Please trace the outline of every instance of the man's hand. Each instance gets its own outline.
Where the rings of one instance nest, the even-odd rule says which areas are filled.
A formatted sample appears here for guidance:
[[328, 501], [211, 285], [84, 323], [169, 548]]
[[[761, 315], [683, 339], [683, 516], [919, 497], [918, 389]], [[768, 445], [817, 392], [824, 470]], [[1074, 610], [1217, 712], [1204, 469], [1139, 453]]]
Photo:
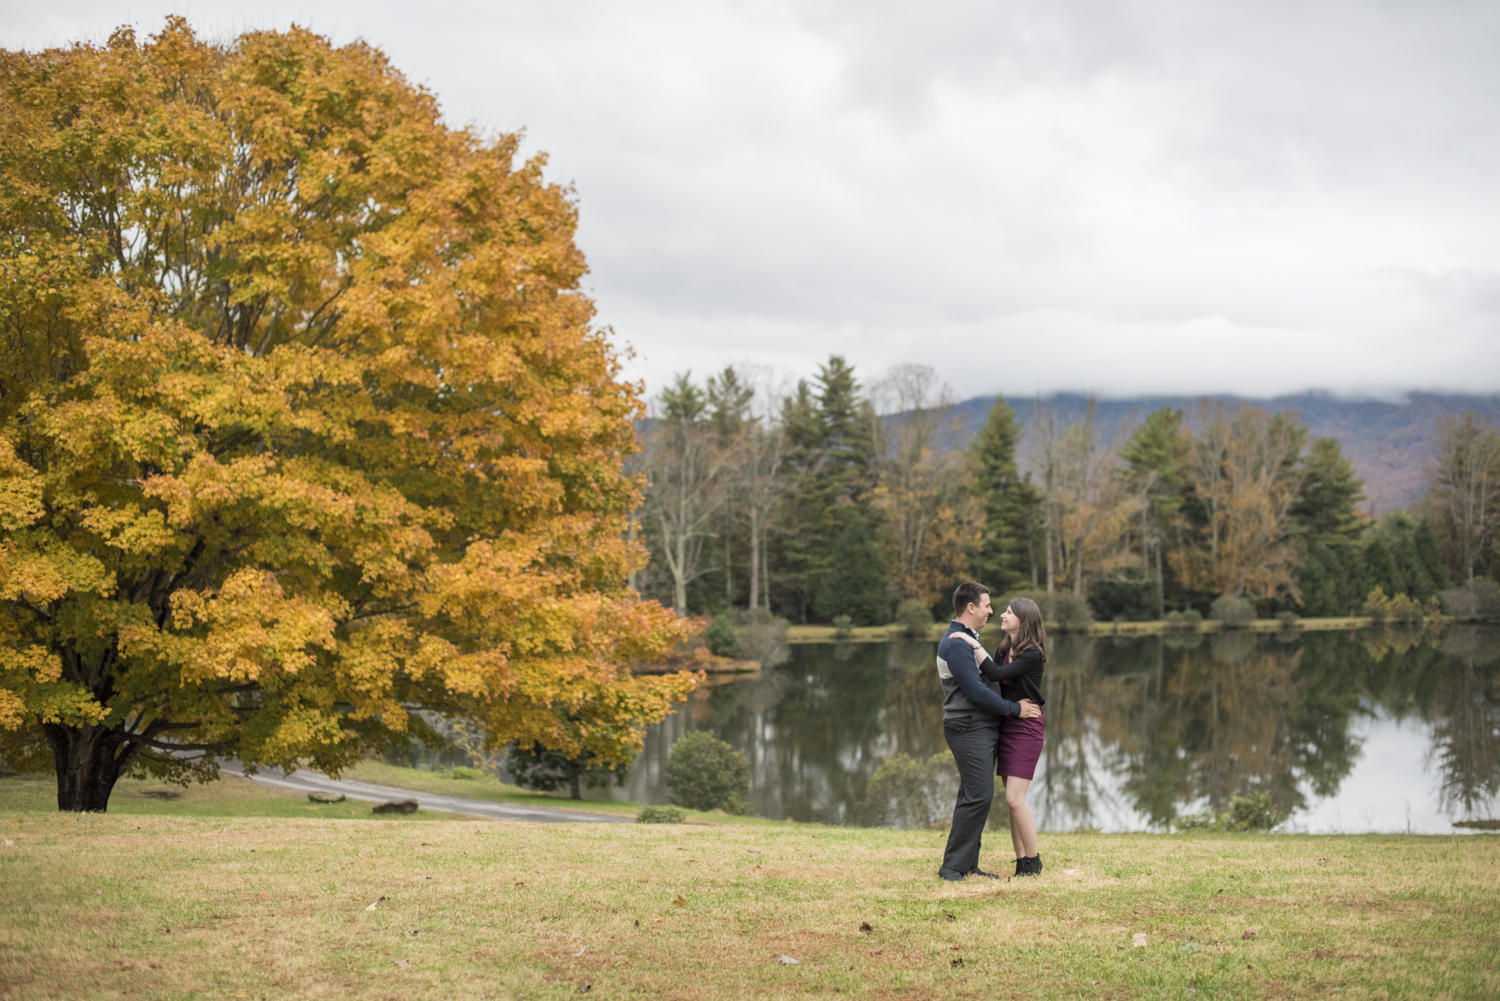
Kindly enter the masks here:
[[1041, 708], [1035, 703], [1028, 699], [1022, 699], [1019, 703], [1021, 709], [1020, 718], [1024, 719], [1037, 718], [1042, 715]]

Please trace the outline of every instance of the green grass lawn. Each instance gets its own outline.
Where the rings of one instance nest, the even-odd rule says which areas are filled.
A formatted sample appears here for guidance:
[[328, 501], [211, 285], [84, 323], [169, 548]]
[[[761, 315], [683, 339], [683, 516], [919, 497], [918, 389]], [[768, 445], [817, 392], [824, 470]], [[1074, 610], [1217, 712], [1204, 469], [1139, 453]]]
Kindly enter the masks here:
[[[351, 800], [330, 804], [312, 803], [304, 793], [276, 789], [225, 773], [219, 781], [185, 787], [153, 781], [122, 779], [117, 784], [109, 802], [108, 813], [135, 816], [196, 817], [262, 817], [332, 819], [369, 819], [387, 823], [402, 820], [453, 820], [456, 814], [421, 810], [409, 815], [377, 815], [372, 812], [373, 803]], [[55, 777], [39, 775], [0, 775], [0, 809], [29, 813], [55, 811], [57, 802]]]
[[1500, 840], [1493, 836], [1042, 835], [1046, 874], [1037, 879], [946, 884], [935, 878], [943, 834], [779, 824], [600, 825], [145, 814], [63, 815], [36, 808], [31, 781], [0, 780], [0, 999], [426, 999], [617, 998], [1338, 998], [1500, 998]]

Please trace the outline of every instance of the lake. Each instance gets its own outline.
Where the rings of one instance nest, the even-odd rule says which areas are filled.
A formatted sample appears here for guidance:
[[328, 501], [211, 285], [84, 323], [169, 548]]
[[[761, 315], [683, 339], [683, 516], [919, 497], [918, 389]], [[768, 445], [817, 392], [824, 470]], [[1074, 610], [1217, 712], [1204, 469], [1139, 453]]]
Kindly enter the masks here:
[[[1045, 677], [1046, 746], [1029, 798], [1042, 830], [1160, 831], [1186, 812], [1226, 809], [1232, 796], [1264, 790], [1290, 815], [1285, 829], [1298, 831], [1452, 833], [1452, 821], [1496, 818], [1500, 778], [1500, 628], [1453, 624], [1445, 630], [1195, 634], [1141, 637], [1055, 637]], [[901, 753], [922, 762], [945, 752], [933, 642], [793, 645], [781, 665], [700, 691], [666, 721], [652, 727], [623, 788], [589, 790], [588, 797], [667, 803], [661, 774], [671, 742], [689, 730], [708, 729], [745, 753], [752, 764], [750, 812], [763, 817], [838, 824], [893, 822], [888, 814], [873, 820], [865, 808], [866, 785], [881, 762]], [[939, 760], [932, 771], [930, 820], [948, 813], [957, 779]]]

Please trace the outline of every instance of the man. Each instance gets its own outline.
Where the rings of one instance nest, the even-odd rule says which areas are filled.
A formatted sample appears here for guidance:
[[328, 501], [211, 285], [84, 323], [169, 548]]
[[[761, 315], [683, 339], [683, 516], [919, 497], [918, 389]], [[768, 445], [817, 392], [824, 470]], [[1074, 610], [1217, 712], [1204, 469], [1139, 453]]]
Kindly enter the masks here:
[[936, 663], [944, 693], [944, 734], [960, 773], [960, 785], [940, 875], [944, 880], [959, 881], [971, 874], [994, 878], [998, 875], [978, 869], [981, 836], [993, 798], [996, 756], [1001, 716], [1038, 717], [1042, 710], [1030, 699], [1015, 703], [1001, 697], [981, 676], [973, 648], [960, 637], [965, 632], [976, 639], [994, 612], [988, 588], [976, 582], [961, 583], [952, 596], [955, 616], [938, 647]]

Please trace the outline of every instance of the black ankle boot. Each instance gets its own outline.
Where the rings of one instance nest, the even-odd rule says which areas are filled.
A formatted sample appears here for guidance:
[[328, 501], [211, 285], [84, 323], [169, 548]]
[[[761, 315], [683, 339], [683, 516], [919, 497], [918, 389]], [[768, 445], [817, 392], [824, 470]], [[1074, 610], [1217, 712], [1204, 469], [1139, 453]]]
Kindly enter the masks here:
[[1041, 875], [1043, 868], [1042, 861], [1039, 853], [1027, 859], [1030, 867], [1030, 871], [1032, 875]]
[[1014, 874], [1015, 877], [1023, 876], [1029, 874], [1029, 867], [1026, 858], [1016, 858], [1016, 866]]

